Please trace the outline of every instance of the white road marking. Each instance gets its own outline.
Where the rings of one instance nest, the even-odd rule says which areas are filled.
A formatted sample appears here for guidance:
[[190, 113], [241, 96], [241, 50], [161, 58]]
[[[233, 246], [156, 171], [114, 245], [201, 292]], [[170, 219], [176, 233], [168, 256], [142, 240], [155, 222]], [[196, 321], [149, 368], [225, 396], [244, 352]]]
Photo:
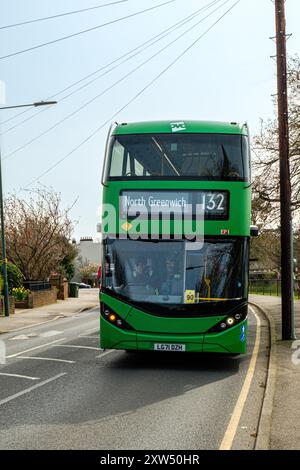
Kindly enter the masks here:
[[26, 330], [24, 329], [35, 328], [37, 326], [45, 324], [58, 320], [60, 318], [61, 318], [60, 316], [56, 316], [56, 317], [50, 320], [44, 321], [45, 322], [34, 323], [25, 327], [18, 328], [10, 330], [5, 332], [6, 333], [16, 332]]
[[0, 400], [0, 406], [17, 398], [21, 396], [29, 393], [34, 390], [47, 384], [65, 375], [66, 375], [65, 371], [64, 373], [61, 373], [51, 378], [41, 382], [37, 384], [22, 391], [8, 397], [2, 400]]
[[99, 330], [99, 326], [96, 328], [94, 328], [87, 330], [81, 334], [86, 335], [84, 334], [89, 335], [91, 333], [98, 332]]
[[7, 358], [13, 358], [24, 354], [31, 351], [42, 348], [46, 346], [48, 346], [64, 340], [66, 340], [66, 338], [61, 338], [61, 339], [53, 341], [49, 343], [45, 343], [41, 345], [25, 350], [21, 352], [17, 353], [7, 356]]
[[100, 351], [101, 349], [99, 348], [86, 346], [76, 345], [57, 345], [57, 347], [75, 348], [82, 349], [87, 349]]
[[9, 341], [20, 340], [27, 340], [36, 337], [45, 337], [45, 338], [59, 335], [63, 333], [62, 331], [54, 330], [50, 330], [39, 334], [35, 333], [31, 333], [27, 335], [24, 334], [22, 335], [15, 336], [11, 338], [9, 338]]
[[104, 357], [104, 356], [109, 354], [115, 352], [115, 350], [111, 350], [104, 352], [101, 354], [97, 356], [96, 357], [96, 358], [100, 358]]
[[99, 336], [91, 336], [83, 335], [79, 335], [79, 337], [87, 338], [94, 339], [99, 339]]
[[19, 356], [20, 359], [26, 359], [41, 360], [48, 361], [59, 362], [68, 363], [72, 364], [77, 362], [76, 361], [70, 360], [66, 360], [54, 358], [41, 357], [29, 356]]
[[40, 337], [45, 337], [45, 338], [59, 335], [63, 333], [62, 331], [52, 330], [51, 330], [40, 334]]
[[32, 377], [16, 374], [4, 373], [0, 373], [0, 376], [4, 376], [11, 377], [21, 378], [31, 380], [40, 380], [40, 379], [36, 377]]
[[9, 338], [9, 341], [21, 340], [25, 340], [30, 339], [29, 335], [19, 335], [12, 338]]
[[250, 306], [249, 308], [252, 312], [256, 318], [257, 323], [256, 326], [256, 336], [255, 343], [250, 362], [245, 380], [235, 407], [221, 444], [219, 450], [230, 450], [232, 446], [233, 441], [235, 437], [239, 423], [250, 388], [254, 373], [259, 350], [260, 342], [260, 319], [253, 309]]

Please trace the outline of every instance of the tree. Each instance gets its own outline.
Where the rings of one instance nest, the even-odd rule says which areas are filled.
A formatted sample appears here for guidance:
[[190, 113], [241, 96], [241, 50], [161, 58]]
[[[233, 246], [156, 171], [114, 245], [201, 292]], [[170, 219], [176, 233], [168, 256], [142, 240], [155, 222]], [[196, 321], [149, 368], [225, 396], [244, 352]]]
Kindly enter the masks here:
[[66, 209], [61, 209], [61, 200], [60, 195], [47, 188], [43, 188], [31, 192], [28, 200], [22, 199], [16, 195], [9, 196], [5, 201], [5, 216], [6, 232], [7, 254], [8, 259], [18, 266], [26, 280], [45, 280], [50, 276], [51, 272], [58, 269], [65, 258], [67, 249], [73, 228], [73, 223], [69, 217], [70, 208]]
[[60, 268], [62, 275], [66, 277], [69, 281], [70, 280], [72, 279], [75, 273], [75, 268], [76, 270], [75, 263], [76, 258], [78, 255], [78, 248], [73, 244], [69, 242], [68, 241], [65, 245], [64, 258], [62, 259]]
[[83, 282], [88, 282], [93, 283], [95, 280], [97, 276], [98, 269], [98, 265], [96, 264], [91, 263], [81, 266], [80, 271], [82, 278]]
[[263, 229], [261, 232], [259, 237], [251, 239], [250, 259], [256, 259], [255, 264], [249, 265], [252, 270], [255, 265], [255, 270], [267, 272], [266, 271], [278, 273], [280, 269], [280, 233], [279, 229]]
[[[254, 178], [253, 189], [254, 199], [259, 199], [263, 209], [267, 209], [268, 217], [267, 222], [278, 222], [279, 218], [280, 197], [279, 176], [279, 154], [278, 127], [277, 118], [266, 120], [267, 122], [261, 121], [261, 128], [260, 133], [253, 138], [253, 145], [255, 180]], [[288, 83], [289, 105], [289, 131], [290, 153], [290, 164], [292, 195], [292, 208], [295, 221], [298, 220], [300, 209], [300, 101], [300, 58], [296, 56], [288, 59]], [[266, 220], [264, 213], [263, 219]]]

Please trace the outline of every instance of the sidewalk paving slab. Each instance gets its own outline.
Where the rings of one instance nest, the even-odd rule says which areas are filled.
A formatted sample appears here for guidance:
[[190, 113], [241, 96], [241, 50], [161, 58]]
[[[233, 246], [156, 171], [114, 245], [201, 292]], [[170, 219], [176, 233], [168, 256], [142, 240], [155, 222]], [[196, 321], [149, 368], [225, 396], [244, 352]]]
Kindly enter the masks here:
[[[274, 330], [274, 346], [271, 351], [271, 361], [275, 361], [275, 377], [271, 377], [274, 382], [274, 392], [271, 398], [272, 402], [270, 426], [268, 439], [264, 440], [269, 443], [266, 449], [279, 450], [300, 450], [300, 342], [286, 341], [281, 341], [281, 298], [268, 296], [256, 295], [250, 295], [250, 301], [258, 305], [265, 313], [270, 320]], [[295, 328], [296, 336], [300, 339], [300, 301], [295, 300]], [[270, 397], [266, 396], [266, 403]]]
[[15, 313], [9, 317], [4, 317], [0, 316], [0, 334], [7, 333], [35, 326], [39, 324], [48, 322], [59, 318], [63, 318], [71, 316], [82, 311], [91, 309], [99, 305], [99, 289], [86, 289], [84, 290], [79, 290], [79, 298], [69, 298], [63, 301], [59, 300], [56, 303], [32, 309], [16, 309]]

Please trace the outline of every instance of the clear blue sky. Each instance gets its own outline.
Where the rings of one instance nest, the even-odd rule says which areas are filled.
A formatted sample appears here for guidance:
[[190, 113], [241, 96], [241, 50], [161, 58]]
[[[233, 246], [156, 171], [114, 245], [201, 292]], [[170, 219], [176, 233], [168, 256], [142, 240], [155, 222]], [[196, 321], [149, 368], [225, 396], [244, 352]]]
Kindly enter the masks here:
[[[269, 57], [275, 53], [275, 44], [268, 38], [274, 35], [274, 4], [269, 0], [241, 0], [239, 4], [226, 16], [182, 58], [136, 100], [114, 118], [119, 122], [158, 119], [191, 119], [248, 121], [253, 134], [259, 129], [259, 118], [273, 117], [272, 94], [276, 92], [275, 62]], [[178, 0], [160, 8], [64, 41], [6, 59], [0, 60], [0, 79], [6, 83], [6, 104], [26, 103], [47, 98], [68, 85], [108, 63], [186, 17], [201, 7], [209, 4], [212, 0]], [[236, 0], [230, 0], [224, 6], [140, 69], [78, 113], [30, 145], [5, 160], [3, 165], [4, 193], [20, 190], [78, 145], [95, 129], [108, 120], [224, 13]], [[61, 194], [65, 207], [77, 200], [72, 210], [72, 217], [79, 221], [75, 231], [75, 237], [94, 235], [100, 203], [100, 179], [105, 139], [110, 124], [106, 124], [93, 138], [40, 180], [42, 184], [52, 187]], [[0, 56], [101, 24], [162, 3], [167, 0], [130, 0], [122, 3], [87, 12], [9, 29], [0, 29]], [[81, 106], [132, 70], [199, 20], [200, 16], [76, 94], [1, 137], [2, 156], [6, 156]], [[111, 2], [114, 0], [12, 0], [1, 3], [1, 26]], [[294, 34], [288, 42], [288, 53], [294, 54], [300, 51], [300, 0], [287, 0], [287, 30]], [[36, 109], [1, 127], [3, 132], [26, 117], [36, 114]], [[1, 111], [0, 118], [2, 122], [15, 115], [16, 111]], [[206, 15], [226, 0], [222, 1], [201, 16]]]

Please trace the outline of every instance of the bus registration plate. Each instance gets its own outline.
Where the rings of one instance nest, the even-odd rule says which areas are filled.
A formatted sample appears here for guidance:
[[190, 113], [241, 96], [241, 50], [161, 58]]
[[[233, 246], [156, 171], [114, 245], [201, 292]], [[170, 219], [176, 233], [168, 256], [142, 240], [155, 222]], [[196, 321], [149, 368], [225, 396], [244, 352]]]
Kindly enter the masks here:
[[184, 344], [154, 344], [154, 350], [159, 351], [171, 351], [184, 352], [186, 349]]

